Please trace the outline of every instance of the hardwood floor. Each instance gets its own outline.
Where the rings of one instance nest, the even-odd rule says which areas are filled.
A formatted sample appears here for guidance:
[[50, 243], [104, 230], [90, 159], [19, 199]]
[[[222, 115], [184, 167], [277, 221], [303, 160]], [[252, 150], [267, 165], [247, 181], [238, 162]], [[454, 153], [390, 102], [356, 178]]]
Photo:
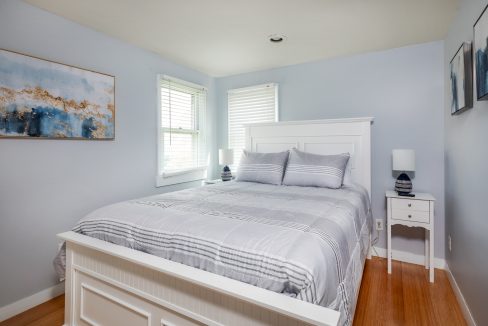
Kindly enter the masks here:
[[[413, 325], [440, 326], [461, 326], [466, 325], [462, 313], [454, 295], [445, 271], [435, 270], [435, 284], [429, 283], [427, 270], [422, 266], [393, 261], [393, 273], [389, 276], [386, 271], [386, 259], [374, 258], [366, 262], [366, 265], [357, 306], [354, 326], [372, 325], [377, 326]], [[62, 295], [1, 323], [0, 326], [59, 326], [63, 324], [64, 314], [64, 296]]]
[[35, 307], [9, 319], [5, 321], [0, 323], [1, 326], [59, 326], [63, 325], [64, 321], [64, 294], [53, 299]]
[[382, 258], [374, 258], [366, 263], [355, 316], [354, 326], [372, 325], [376, 326], [387, 325], [422, 325], [431, 326], [435, 325], [444, 326], [460, 326], [467, 325], [465, 321], [445, 271], [437, 269], [435, 271], [435, 283], [430, 283], [428, 279], [428, 271], [423, 266], [393, 261], [392, 274], [387, 275], [387, 260]]

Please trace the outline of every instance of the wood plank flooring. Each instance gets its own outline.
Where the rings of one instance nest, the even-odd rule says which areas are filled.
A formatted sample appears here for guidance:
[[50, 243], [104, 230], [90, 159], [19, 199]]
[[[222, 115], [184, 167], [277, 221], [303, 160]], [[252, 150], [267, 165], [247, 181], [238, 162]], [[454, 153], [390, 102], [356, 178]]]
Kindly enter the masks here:
[[18, 325], [27, 326], [59, 326], [63, 325], [64, 321], [64, 294], [53, 299], [35, 307], [9, 319], [5, 321], [0, 323], [1, 326], [20, 326]]
[[445, 271], [437, 269], [435, 271], [435, 283], [430, 283], [428, 279], [428, 271], [423, 266], [393, 261], [392, 274], [387, 275], [387, 260], [382, 258], [374, 258], [366, 263], [355, 316], [354, 326], [410, 325], [443, 326], [467, 326]]
[[[366, 263], [354, 321], [354, 326], [424, 325], [429, 326], [462, 326], [466, 325], [461, 311], [448, 280], [446, 272], [442, 270], [435, 270], [435, 284], [429, 283], [427, 270], [422, 266], [393, 261], [393, 275], [388, 275], [386, 269], [386, 259], [374, 258]], [[58, 326], [63, 325], [64, 313], [64, 296], [62, 295], [1, 323], [0, 326]]]

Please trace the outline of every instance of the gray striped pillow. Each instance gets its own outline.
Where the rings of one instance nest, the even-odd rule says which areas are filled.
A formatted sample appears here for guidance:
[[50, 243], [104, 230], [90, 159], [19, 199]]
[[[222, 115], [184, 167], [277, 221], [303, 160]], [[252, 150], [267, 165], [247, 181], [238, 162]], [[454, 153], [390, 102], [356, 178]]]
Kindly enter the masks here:
[[237, 172], [236, 181], [245, 181], [281, 185], [284, 169], [289, 153], [288, 151], [276, 153], [265, 153], [249, 152], [244, 149]]
[[323, 187], [337, 189], [341, 187], [343, 182], [346, 166], [350, 156], [348, 153], [336, 155], [320, 155], [303, 152], [293, 148], [290, 153], [283, 182], [284, 185], [305, 186], [310, 186]]

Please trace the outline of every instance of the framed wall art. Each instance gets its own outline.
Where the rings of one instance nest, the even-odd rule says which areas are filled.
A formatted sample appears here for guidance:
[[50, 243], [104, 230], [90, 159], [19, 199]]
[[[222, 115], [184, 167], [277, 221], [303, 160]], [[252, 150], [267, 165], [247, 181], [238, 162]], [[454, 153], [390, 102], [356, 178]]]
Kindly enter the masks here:
[[460, 47], [450, 62], [451, 108], [451, 114], [457, 114], [473, 106], [473, 88], [472, 65], [472, 50], [471, 43], [464, 42]]
[[488, 100], [488, 19], [487, 8], [486, 6], [482, 13], [474, 25], [473, 29], [474, 35], [474, 56], [475, 64], [476, 86], [477, 100]]
[[0, 138], [42, 138], [65, 139], [109, 140], [114, 139], [115, 129], [115, 78], [112, 76], [50, 61], [14, 52], [0, 49]]

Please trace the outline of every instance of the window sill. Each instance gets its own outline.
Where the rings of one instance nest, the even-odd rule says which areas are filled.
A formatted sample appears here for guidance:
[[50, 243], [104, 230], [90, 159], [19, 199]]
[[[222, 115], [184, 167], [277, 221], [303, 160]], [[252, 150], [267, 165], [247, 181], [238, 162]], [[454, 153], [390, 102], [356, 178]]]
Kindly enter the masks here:
[[183, 183], [195, 181], [203, 180], [207, 178], [207, 167], [200, 167], [198, 168], [181, 171], [177, 171], [168, 173], [164, 173], [156, 177], [156, 187], [161, 187]]

